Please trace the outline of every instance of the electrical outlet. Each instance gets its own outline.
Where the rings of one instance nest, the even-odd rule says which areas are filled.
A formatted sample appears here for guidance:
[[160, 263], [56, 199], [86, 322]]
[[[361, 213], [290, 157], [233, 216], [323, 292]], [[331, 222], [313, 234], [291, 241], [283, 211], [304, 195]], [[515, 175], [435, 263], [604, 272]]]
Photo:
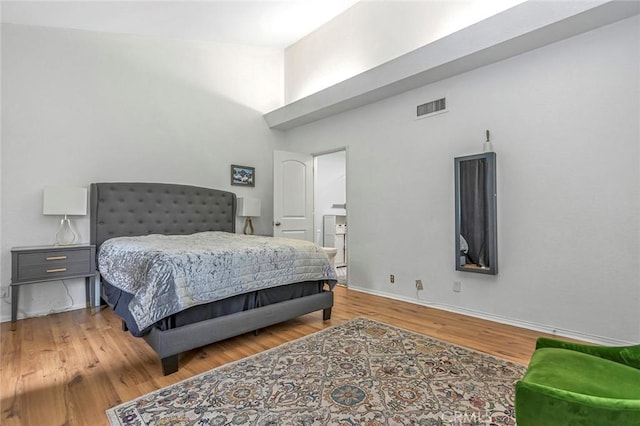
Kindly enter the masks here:
[[391, 274], [389, 278], [390, 282], [391, 283], [395, 283], [395, 275]]
[[461, 282], [459, 281], [454, 281], [453, 284], [453, 291], [456, 292], [460, 292], [461, 290]]
[[423, 287], [422, 280], [416, 280], [415, 285], [416, 285], [416, 289], [419, 290], [423, 290]]

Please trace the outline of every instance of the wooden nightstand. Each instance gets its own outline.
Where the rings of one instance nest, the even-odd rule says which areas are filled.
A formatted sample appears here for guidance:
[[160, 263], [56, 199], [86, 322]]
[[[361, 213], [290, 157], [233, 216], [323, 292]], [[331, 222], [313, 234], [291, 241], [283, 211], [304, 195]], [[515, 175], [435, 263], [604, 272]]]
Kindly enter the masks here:
[[85, 278], [85, 287], [87, 304], [91, 307], [95, 298], [96, 254], [95, 245], [71, 245], [69, 246], [46, 246], [16, 247], [11, 250], [12, 259], [11, 276], [11, 326], [12, 330], [16, 329], [19, 289], [20, 285], [74, 278]]

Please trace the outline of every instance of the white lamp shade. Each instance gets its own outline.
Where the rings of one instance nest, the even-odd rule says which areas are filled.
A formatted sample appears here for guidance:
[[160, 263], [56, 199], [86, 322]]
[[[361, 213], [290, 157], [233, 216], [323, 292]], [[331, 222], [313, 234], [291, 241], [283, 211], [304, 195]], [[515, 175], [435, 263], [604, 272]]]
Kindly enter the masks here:
[[83, 187], [57, 186], [45, 186], [43, 198], [43, 215], [87, 215], [87, 188]]
[[256, 198], [244, 197], [238, 197], [237, 210], [238, 216], [245, 217], [259, 217], [261, 212], [261, 203], [260, 199]]

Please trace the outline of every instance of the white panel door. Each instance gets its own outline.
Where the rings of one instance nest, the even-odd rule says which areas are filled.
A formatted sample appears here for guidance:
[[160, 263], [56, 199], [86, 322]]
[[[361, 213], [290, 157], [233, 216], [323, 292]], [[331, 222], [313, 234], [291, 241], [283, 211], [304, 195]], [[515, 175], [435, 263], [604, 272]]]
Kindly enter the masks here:
[[274, 151], [274, 236], [313, 241], [313, 159], [311, 155], [281, 151]]

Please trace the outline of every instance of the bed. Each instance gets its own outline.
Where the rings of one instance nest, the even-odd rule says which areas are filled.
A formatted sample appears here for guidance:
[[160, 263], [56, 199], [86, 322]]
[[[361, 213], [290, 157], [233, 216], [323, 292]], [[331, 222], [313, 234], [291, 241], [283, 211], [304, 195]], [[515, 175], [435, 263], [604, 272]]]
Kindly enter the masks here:
[[[167, 375], [177, 371], [180, 353], [282, 322], [312, 312], [322, 310], [322, 320], [330, 320], [333, 303], [333, 287], [336, 282], [333, 276], [298, 282], [273, 283], [267, 288], [247, 289], [219, 300], [194, 305], [159, 319], [150, 326], [140, 327], [136, 322], [134, 303], [137, 294], [118, 283], [113, 272], [114, 266], [103, 260], [103, 272], [101, 276], [101, 297], [122, 319], [126, 329], [136, 336], [143, 338], [160, 357], [163, 374]], [[218, 235], [229, 239], [235, 232], [236, 194], [226, 191], [185, 185], [158, 183], [119, 183], [92, 183], [90, 190], [90, 242], [96, 246], [99, 271], [101, 255], [117, 240], [156, 238], [188, 238], [192, 235]]]

